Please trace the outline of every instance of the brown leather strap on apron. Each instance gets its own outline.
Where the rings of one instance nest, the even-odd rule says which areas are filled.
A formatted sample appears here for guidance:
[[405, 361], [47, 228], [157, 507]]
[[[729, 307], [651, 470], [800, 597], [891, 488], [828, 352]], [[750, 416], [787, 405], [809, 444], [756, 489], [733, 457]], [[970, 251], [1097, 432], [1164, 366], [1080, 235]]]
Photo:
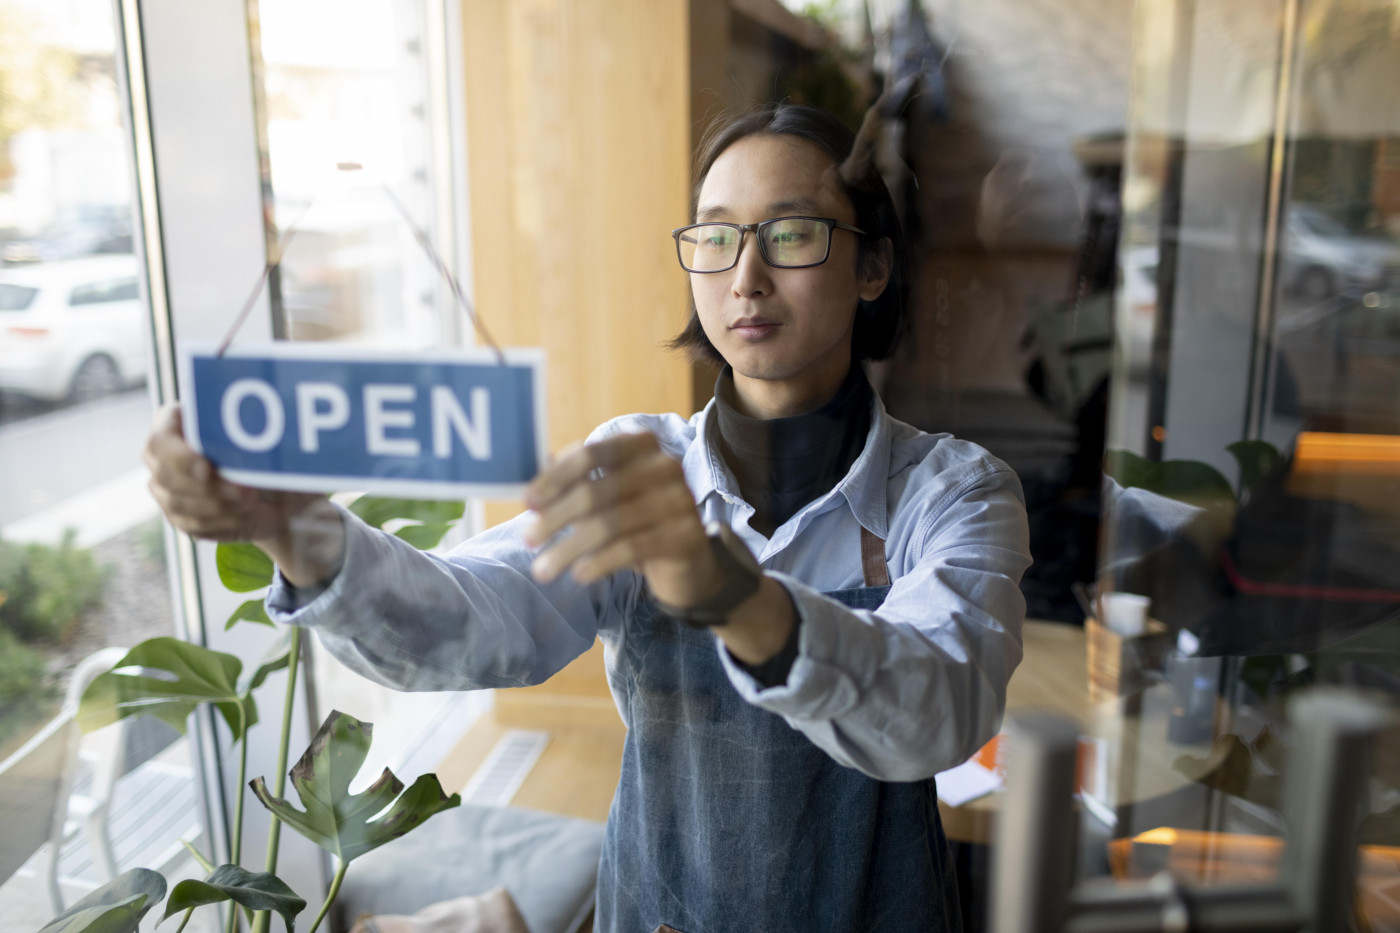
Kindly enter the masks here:
[[860, 534], [864, 585], [868, 587], [887, 586], [891, 583], [884, 547], [885, 541], [861, 525]]

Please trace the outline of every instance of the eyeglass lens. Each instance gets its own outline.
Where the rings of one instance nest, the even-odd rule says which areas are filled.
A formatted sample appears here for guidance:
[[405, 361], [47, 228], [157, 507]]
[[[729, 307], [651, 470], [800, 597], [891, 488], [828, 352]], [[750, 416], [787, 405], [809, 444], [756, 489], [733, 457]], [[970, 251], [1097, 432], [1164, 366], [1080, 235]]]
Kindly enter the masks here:
[[[784, 218], [761, 225], [758, 230], [762, 254], [769, 264], [781, 267], [814, 265], [825, 261], [830, 230], [826, 224], [807, 218]], [[736, 263], [742, 239], [741, 231], [734, 227], [718, 224], [706, 224], [689, 228], [678, 237], [682, 265], [690, 271], [701, 272], [724, 271]]]

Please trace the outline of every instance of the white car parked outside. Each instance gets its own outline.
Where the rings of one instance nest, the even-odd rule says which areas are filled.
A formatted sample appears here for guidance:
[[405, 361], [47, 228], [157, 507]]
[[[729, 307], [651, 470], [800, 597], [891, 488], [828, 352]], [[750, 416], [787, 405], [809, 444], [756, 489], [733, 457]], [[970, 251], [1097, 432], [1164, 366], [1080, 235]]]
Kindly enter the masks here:
[[0, 269], [0, 389], [44, 400], [87, 400], [142, 382], [146, 376], [145, 309], [140, 297], [136, 259], [131, 255], [106, 255]]

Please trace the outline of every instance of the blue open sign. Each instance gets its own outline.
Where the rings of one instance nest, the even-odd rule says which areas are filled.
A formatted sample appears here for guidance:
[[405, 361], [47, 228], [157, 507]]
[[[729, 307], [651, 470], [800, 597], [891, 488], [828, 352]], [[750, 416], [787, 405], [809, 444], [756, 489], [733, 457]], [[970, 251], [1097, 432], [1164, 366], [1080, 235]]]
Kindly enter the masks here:
[[212, 346], [183, 346], [180, 359], [187, 438], [230, 480], [252, 486], [309, 491], [356, 490], [411, 497], [437, 497], [455, 495], [517, 496], [541, 466], [545, 444], [543, 404], [543, 353], [537, 350], [506, 350], [504, 363], [487, 351], [383, 352], [316, 344], [273, 344], [216, 355]]

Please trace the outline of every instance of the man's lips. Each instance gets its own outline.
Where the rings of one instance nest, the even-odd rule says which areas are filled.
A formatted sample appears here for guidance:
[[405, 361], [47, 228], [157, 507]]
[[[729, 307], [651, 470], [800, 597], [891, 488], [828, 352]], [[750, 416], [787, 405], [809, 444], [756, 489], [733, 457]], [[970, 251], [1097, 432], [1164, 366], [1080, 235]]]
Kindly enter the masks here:
[[765, 336], [781, 325], [777, 322], [764, 318], [751, 318], [739, 320], [730, 325], [730, 330], [738, 336], [748, 339], [753, 339]]

